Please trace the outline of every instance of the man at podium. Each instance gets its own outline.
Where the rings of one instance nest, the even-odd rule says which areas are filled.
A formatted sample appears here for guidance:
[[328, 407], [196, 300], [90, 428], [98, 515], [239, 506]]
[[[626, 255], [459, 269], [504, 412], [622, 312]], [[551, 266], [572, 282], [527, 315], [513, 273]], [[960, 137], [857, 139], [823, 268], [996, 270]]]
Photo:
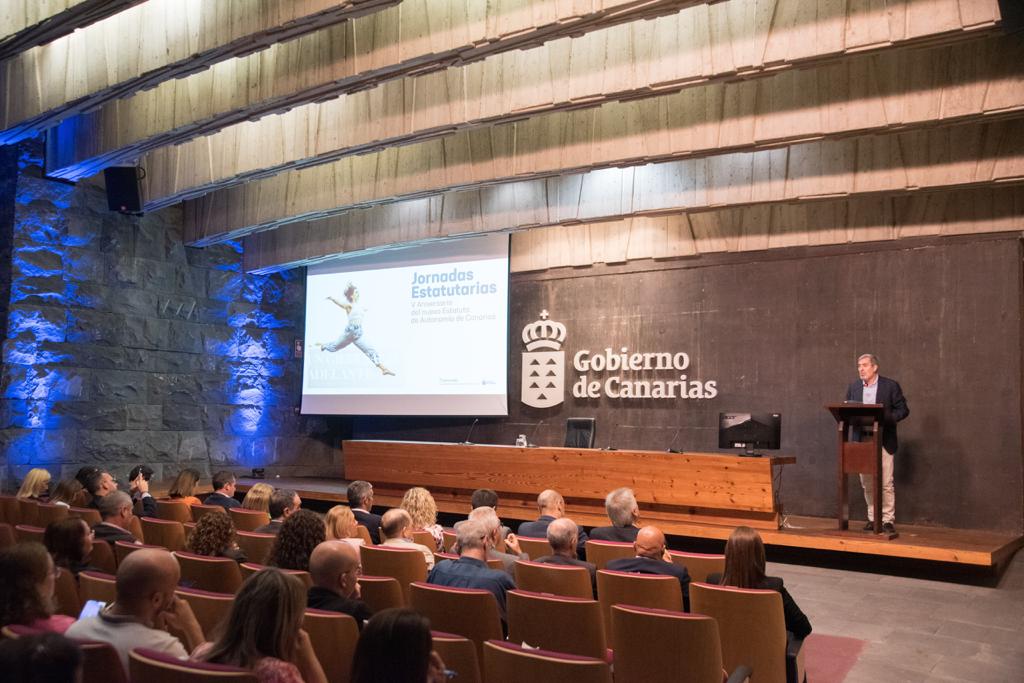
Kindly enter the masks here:
[[[884, 412], [882, 427], [882, 513], [883, 531], [890, 533], [895, 532], [894, 456], [898, 450], [897, 423], [909, 415], [909, 409], [900, 386], [896, 381], [879, 375], [878, 358], [873, 354], [862, 354], [857, 361], [859, 380], [851, 383], [847, 390], [846, 401], [883, 405]], [[860, 478], [866, 500], [868, 522], [864, 528], [867, 532], [873, 529], [874, 497], [873, 475], [861, 473]], [[860, 441], [860, 428], [854, 426], [851, 440]]]

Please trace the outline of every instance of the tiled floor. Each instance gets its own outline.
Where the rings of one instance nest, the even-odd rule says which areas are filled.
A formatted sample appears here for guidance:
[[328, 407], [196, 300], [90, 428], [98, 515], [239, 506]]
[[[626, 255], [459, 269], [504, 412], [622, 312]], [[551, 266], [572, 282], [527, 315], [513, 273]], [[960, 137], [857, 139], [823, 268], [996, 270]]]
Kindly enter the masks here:
[[786, 564], [770, 563], [769, 574], [783, 577], [789, 590], [810, 619], [815, 632], [859, 638], [868, 641], [862, 655], [846, 679], [849, 683], [875, 683], [895, 681], [965, 681], [1024, 682], [1024, 553], [1019, 551], [995, 587]]

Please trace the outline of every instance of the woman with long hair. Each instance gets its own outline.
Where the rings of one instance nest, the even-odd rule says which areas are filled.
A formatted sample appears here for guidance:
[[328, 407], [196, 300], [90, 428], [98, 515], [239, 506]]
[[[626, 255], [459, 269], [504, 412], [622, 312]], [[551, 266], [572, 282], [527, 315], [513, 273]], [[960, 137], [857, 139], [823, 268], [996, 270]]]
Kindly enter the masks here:
[[84, 506], [85, 500], [84, 487], [77, 479], [66, 479], [59, 481], [48, 501], [51, 503], [65, 507], [77, 506], [76, 507]]
[[84, 520], [78, 517], [65, 519], [50, 523], [44, 531], [44, 544], [57, 566], [72, 573], [76, 578], [81, 571], [91, 569], [88, 563], [92, 550], [94, 541], [94, 532]]
[[388, 683], [399, 681], [406, 683], [442, 683], [447, 680], [444, 663], [433, 648], [430, 624], [427, 619], [411, 609], [393, 608], [381, 611], [371, 618], [362, 629], [353, 660], [351, 683]]
[[363, 539], [356, 534], [358, 525], [350, 506], [336, 505], [328, 511], [325, 519], [326, 535], [326, 540], [343, 540], [355, 546], [363, 546]]
[[268, 568], [255, 573], [246, 580], [235, 597], [228, 618], [221, 623], [219, 638], [199, 648], [193, 656], [204, 661], [250, 669], [260, 683], [326, 683], [326, 677], [314, 652], [308, 635], [301, 627], [307, 599], [306, 591], [301, 581], [280, 571]]
[[778, 591], [782, 597], [786, 630], [797, 640], [803, 640], [812, 630], [810, 623], [786, 589], [781, 578], [766, 576], [766, 558], [763, 542], [757, 531], [749, 527], [740, 526], [733, 531], [727, 542], [725, 550], [725, 570], [723, 574], [713, 573], [706, 579], [709, 583], [748, 589], [768, 589]]
[[443, 534], [442, 527], [437, 522], [437, 506], [432, 496], [428, 490], [422, 487], [414, 487], [407, 490], [401, 502], [400, 507], [408, 512], [412, 520], [412, 529], [430, 532], [435, 542], [435, 550], [443, 549]]
[[235, 531], [232, 521], [226, 512], [212, 512], [202, 516], [191, 533], [186, 544], [186, 550], [196, 554], [214, 557], [227, 557], [241, 563], [246, 561], [246, 556], [238, 547], [234, 540]]
[[26, 475], [19, 490], [16, 495], [17, 498], [35, 500], [44, 502], [48, 500], [47, 494], [51, 479], [51, 475], [46, 469], [38, 468], [32, 468]]
[[317, 545], [327, 540], [324, 521], [317, 513], [307, 510], [299, 509], [285, 519], [271, 549], [268, 565], [284, 569], [308, 571], [310, 555]]
[[172, 500], [177, 500], [183, 502], [187, 505], [201, 505], [200, 499], [194, 495], [197, 486], [200, 479], [200, 472], [192, 468], [186, 468], [179, 471], [168, 492], [168, 497]]
[[57, 567], [44, 546], [35, 542], [22, 542], [0, 551], [0, 601], [0, 627], [15, 624], [62, 634], [76, 620], [71, 616], [54, 614], [56, 606], [54, 596], [56, 579], [61, 569]]
[[269, 484], [261, 483], [257, 483], [252, 486], [246, 494], [242, 502], [242, 508], [250, 510], [254, 510], [269, 513], [269, 502], [274, 489]]

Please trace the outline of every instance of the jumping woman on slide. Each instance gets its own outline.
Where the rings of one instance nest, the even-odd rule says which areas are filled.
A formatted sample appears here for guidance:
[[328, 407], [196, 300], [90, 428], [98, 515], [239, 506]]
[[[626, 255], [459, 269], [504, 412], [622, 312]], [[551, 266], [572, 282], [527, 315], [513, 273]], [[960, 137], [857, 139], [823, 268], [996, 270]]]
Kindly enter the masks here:
[[342, 334], [336, 341], [327, 344], [321, 343], [315, 344], [323, 351], [334, 352], [353, 344], [368, 357], [383, 374], [392, 376], [396, 374], [380, 363], [379, 353], [363, 340], [362, 320], [366, 309], [358, 304], [359, 292], [353, 283], [349, 283], [343, 294], [349, 303], [341, 302], [331, 296], [327, 296], [328, 300], [345, 310], [348, 315], [348, 322]]

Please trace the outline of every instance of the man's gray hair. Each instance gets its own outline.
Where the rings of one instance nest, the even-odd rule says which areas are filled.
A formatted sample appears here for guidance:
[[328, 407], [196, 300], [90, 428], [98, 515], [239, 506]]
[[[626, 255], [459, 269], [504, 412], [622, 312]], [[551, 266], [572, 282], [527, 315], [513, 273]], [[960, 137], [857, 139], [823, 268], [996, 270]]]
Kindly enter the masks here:
[[879, 366], [879, 362], [878, 358], [875, 354], [871, 353], [865, 353], [858, 356], [857, 361], [859, 361], [864, 358], [869, 358], [873, 366]]
[[552, 548], [555, 552], [571, 550], [573, 540], [578, 539], [578, 528], [576, 523], [568, 518], [564, 517], [555, 520], [550, 523], [547, 529], [547, 539]]
[[361, 480], [357, 480], [350, 483], [346, 491], [347, 497], [350, 507], [355, 508], [360, 506], [366, 498], [372, 495], [373, 487], [369, 482]]
[[632, 489], [625, 487], [612, 490], [605, 498], [605, 507], [608, 516], [615, 526], [622, 527], [630, 526], [634, 523], [633, 511], [637, 504], [636, 498]]
[[485, 533], [489, 536], [495, 532], [501, 525], [500, 520], [496, 512], [493, 508], [486, 506], [481, 506], [471, 511], [468, 519], [479, 523], [483, 526]]
[[122, 491], [113, 491], [97, 499], [96, 504], [102, 518], [105, 519], [114, 517], [119, 514], [122, 507], [126, 506], [131, 507], [133, 503], [131, 497], [126, 493]]
[[483, 524], [474, 520], [466, 520], [459, 525], [456, 531], [456, 542], [461, 552], [476, 548], [483, 549], [487, 546], [485, 540], [488, 534]]

